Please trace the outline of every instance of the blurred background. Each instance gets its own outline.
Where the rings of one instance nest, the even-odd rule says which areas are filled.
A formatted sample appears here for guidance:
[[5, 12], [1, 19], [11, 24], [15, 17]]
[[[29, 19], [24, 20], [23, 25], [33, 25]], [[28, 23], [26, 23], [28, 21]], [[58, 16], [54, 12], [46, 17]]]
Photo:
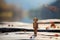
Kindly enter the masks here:
[[34, 17], [36, 17], [41, 20], [44, 19], [42, 20], [47, 19], [60, 19], [60, 0], [0, 0], [0, 22], [16, 22], [14, 21], [22, 22], [31, 23]]

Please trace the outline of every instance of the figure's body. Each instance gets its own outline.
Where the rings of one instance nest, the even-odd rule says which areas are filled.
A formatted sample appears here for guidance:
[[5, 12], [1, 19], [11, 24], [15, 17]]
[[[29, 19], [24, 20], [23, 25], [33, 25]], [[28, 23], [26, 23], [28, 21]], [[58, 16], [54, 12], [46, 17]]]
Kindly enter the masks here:
[[34, 31], [34, 35], [37, 36], [38, 24], [37, 22], [38, 20], [39, 19], [35, 18], [32, 20], [34, 21], [33, 24]]

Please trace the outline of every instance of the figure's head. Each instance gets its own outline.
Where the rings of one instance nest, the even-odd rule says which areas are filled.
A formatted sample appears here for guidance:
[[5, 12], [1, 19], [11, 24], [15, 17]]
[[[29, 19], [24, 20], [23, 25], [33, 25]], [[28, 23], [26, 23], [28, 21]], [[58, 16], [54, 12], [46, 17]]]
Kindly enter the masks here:
[[36, 17], [32, 20], [34, 21], [38, 21], [38, 19]]

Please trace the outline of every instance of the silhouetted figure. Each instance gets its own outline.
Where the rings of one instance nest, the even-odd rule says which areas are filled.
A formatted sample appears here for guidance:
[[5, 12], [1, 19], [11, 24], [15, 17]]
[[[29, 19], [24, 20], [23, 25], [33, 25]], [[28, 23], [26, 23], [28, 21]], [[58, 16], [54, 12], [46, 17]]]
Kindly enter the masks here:
[[38, 25], [37, 21], [39, 20], [35, 17], [33, 20], [34, 21], [33, 24], [34, 32], [34, 36], [37, 36]]
[[51, 21], [51, 26], [52, 28], [56, 28], [56, 25], [52, 22]]

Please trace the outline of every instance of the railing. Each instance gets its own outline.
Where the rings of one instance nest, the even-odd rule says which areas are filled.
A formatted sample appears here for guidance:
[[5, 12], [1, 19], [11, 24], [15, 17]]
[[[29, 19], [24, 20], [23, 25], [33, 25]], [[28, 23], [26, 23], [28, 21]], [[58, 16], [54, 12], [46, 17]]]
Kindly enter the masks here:
[[[34, 31], [34, 35], [37, 36], [38, 25], [41, 24], [45, 24], [42, 22], [38, 22], [38, 18], [35, 17], [33, 20], [33, 25]], [[51, 26], [50, 24], [50, 27], [56, 28], [56, 26], [54, 22], [50, 22]], [[48, 29], [48, 28], [49, 27], [45, 28]]]

